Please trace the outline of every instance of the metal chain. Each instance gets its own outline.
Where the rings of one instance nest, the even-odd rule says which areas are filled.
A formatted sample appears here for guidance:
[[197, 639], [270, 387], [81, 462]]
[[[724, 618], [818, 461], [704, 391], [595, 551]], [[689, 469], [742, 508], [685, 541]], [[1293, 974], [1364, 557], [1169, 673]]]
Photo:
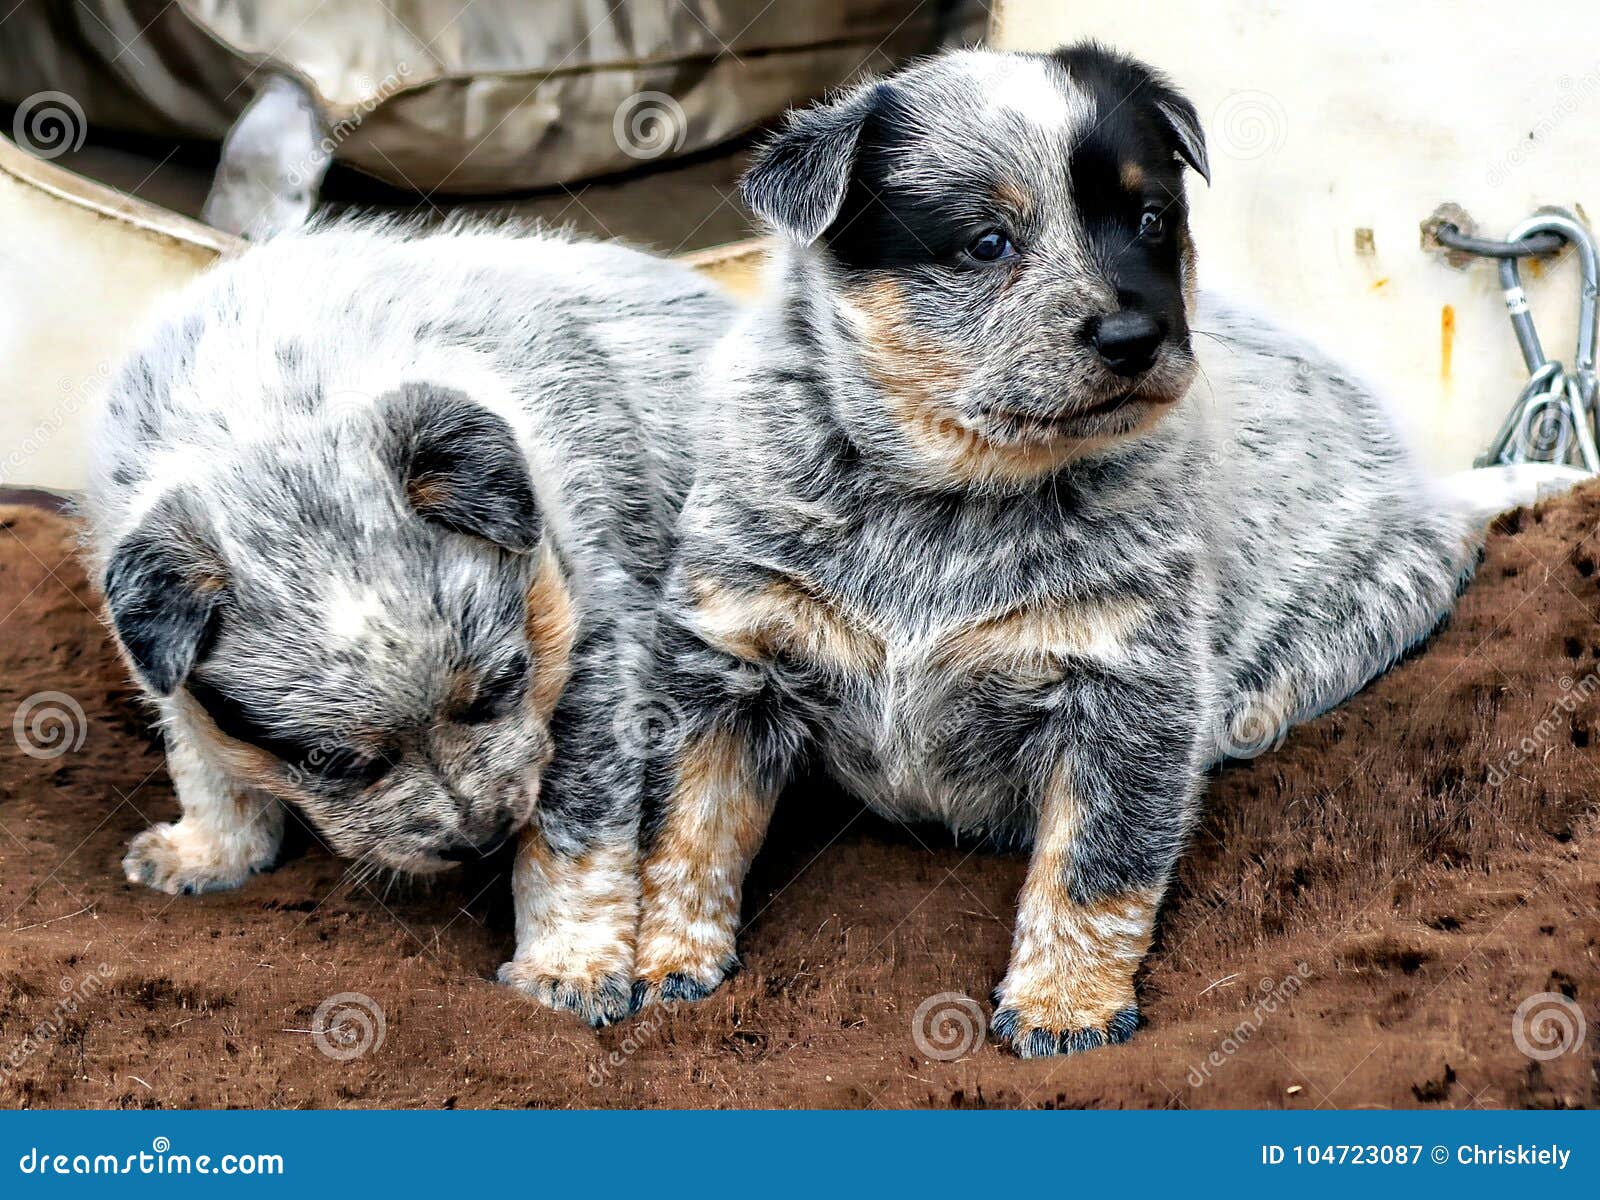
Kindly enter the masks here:
[[[1443, 222], [1433, 231], [1438, 241], [1449, 249], [1496, 260], [1508, 314], [1530, 377], [1486, 453], [1477, 460], [1477, 466], [1524, 462], [1567, 462], [1575, 453], [1579, 464], [1591, 473], [1600, 473], [1600, 451], [1597, 447], [1595, 416], [1600, 395], [1600, 378], [1596, 369], [1596, 348], [1600, 330], [1600, 250], [1587, 226], [1573, 215], [1560, 209], [1545, 209], [1517, 225], [1504, 242], [1465, 235], [1455, 223]], [[1571, 368], [1545, 356], [1521, 282], [1518, 259], [1551, 253], [1570, 243], [1578, 252], [1582, 282], [1577, 346]]]

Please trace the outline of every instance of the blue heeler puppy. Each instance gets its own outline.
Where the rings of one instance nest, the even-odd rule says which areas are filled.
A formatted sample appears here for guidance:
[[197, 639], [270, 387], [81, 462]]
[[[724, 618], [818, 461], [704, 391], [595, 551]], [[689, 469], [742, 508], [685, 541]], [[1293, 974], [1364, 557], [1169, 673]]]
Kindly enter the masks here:
[[210, 273], [179, 297], [115, 380], [100, 422], [89, 511], [92, 554], [120, 646], [159, 711], [182, 818], [139, 834], [123, 862], [128, 878], [170, 893], [232, 887], [275, 862], [287, 804], [297, 807], [333, 849], [369, 868], [431, 873], [522, 834], [514, 875], [518, 946], [500, 977], [549, 1004], [603, 1024], [627, 1012], [637, 918], [640, 750], [627, 744], [671, 528], [688, 481], [677, 430], [703, 350], [729, 322], [729, 302], [691, 270], [616, 246], [486, 230], [413, 237], [372, 226], [340, 226], [278, 240]]
[[734, 968], [742, 882], [781, 789], [804, 761], [819, 764], [873, 809], [894, 819], [941, 821], [962, 835], [1033, 846], [1009, 969], [995, 994], [994, 1032], [1023, 1056], [1076, 1052], [1129, 1038], [1138, 1020], [1134, 979], [1211, 765], [1339, 702], [1386, 668], [1444, 618], [1474, 566], [1482, 514], [1527, 494], [1499, 477], [1475, 507], [1426, 482], [1380, 402], [1341, 368], [1262, 320], [1198, 293], [1182, 172], [1208, 173], [1203, 134], [1193, 106], [1148, 67], [1092, 44], [1048, 54], [952, 53], [797, 114], [758, 157], [743, 185], [748, 202], [781, 236], [769, 302], [742, 318], [714, 356], [708, 427], [666, 589], [654, 688], [687, 718], [676, 752], [650, 766], [636, 1003], [704, 997]]

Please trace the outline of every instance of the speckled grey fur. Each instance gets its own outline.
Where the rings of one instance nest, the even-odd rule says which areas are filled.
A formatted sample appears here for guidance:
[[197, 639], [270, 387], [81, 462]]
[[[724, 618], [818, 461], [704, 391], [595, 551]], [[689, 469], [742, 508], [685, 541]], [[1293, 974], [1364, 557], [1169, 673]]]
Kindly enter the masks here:
[[[1194, 110], [1147, 68], [1090, 46], [1058, 55], [946, 54], [797, 116], [755, 162], [745, 192], [781, 237], [767, 302], [744, 316], [716, 353], [709, 425], [666, 592], [654, 688], [687, 716], [678, 755], [652, 764], [636, 1003], [703, 997], [734, 967], [739, 885], [779, 790], [806, 764], [819, 764], [874, 810], [896, 820], [942, 822], [963, 835], [1037, 847], [1020, 908], [1013, 966], [997, 991], [994, 1030], [1022, 1055], [1074, 1052], [1126, 1039], [1137, 1021], [1132, 982], [1163, 892], [1197, 815], [1205, 770], [1220, 759], [1270, 749], [1288, 727], [1348, 697], [1427, 635], [1447, 613], [1475, 565], [1481, 515], [1426, 479], [1381, 400], [1341, 366], [1258, 316], [1193, 290], [1191, 253], [1143, 284], [1187, 294], [1152, 367], [1134, 382], [1109, 374], [1080, 330], [1098, 315], [1140, 303], [1117, 256], [1143, 229], [1137, 202], [1126, 234], [1084, 214], [1106, 198], [1073, 190], [1081, 146], [1113, 159], [1105, 188], [1160, 185], [1153, 208], [1187, 244], [1178, 157], [1206, 166]], [[1007, 226], [1022, 251], [996, 267], [939, 252], [940, 221]], [[975, 468], [995, 446], [1034, 452], [1047, 467]], [[1153, 393], [1108, 413], [1090, 410], [1130, 386]], [[1131, 123], [1117, 142], [1105, 123]]]
[[[211, 271], [172, 302], [115, 379], [99, 423], [88, 508], [91, 556], [123, 643], [160, 712], [184, 818], [141, 834], [125, 863], [129, 877], [173, 892], [232, 886], [274, 862], [285, 799], [297, 804], [329, 846], [363, 864], [426, 873], [526, 825], [543, 847], [518, 859], [519, 949], [507, 977], [541, 998], [600, 1022], [621, 1015], [631, 972], [640, 755], [617, 741], [635, 704], [652, 622], [651, 597], [688, 479], [682, 426], [699, 357], [728, 320], [729, 301], [694, 271], [625, 248], [503, 228], [411, 235], [396, 227], [345, 223], [282, 238]], [[548, 723], [530, 700], [527, 680], [547, 667], [530, 644], [525, 598], [548, 554], [558, 562], [578, 620], [567, 688]], [[577, 924], [525, 892], [539, 887], [608, 893], [620, 944], [596, 948]], [[501, 709], [473, 711], [495, 676], [504, 678]], [[407, 470], [422, 454], [429, 475], [412, 494]]]

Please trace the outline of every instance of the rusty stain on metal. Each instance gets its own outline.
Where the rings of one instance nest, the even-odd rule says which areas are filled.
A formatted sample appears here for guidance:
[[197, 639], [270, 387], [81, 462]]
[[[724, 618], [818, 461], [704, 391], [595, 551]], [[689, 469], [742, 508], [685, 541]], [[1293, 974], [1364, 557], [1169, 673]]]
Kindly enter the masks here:
[[1453, 353], [1453, 344], [1456, 327], [1456, 315], [1453, 305], [1445, 304], [1441, 310], [1441, 380], [1448, 381], [1451, 377]]
[[1463, 252], [1449, 249], [1437, 240], [1436, 231], [1439, 225], [1446, 223], [1453, 225], [1464, 234], [1472, 235], [1476, 234], [1476, 223], [1462, 206], [1447, 202], [1440, 205], [1420, 226], [1421, 247], [1424, 251], [1441, 255], [1445, 263], [1450, 267], [1463, 270], [1477, 260]]

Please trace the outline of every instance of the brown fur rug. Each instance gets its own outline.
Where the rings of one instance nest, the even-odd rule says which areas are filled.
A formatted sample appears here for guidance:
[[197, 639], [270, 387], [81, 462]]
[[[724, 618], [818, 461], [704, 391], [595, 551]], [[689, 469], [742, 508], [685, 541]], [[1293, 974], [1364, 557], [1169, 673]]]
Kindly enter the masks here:
[[[176, 812], [158, 744], [112, 650], [73, 552], [74, 526], [38, 508], [0, 507], [0, 1105], [112, 1107], [269, 1106], [1576, 1106], [1600, 1103], [1600, 827], [1594, 818], [1600, 710], [1600, 487], [1501, 520], [1476, 584], [1427, 650], [1265, 756], [1219, 771], [1141, 986], [1146, 1025], [1128, 1046], [1057, 1061], [1022, 1062], [967, 1032], [1004, 968], [1022, 859], [954, 848], [940, 833], [890, 827], [818, 787], [790, 794], [747, 892], [746, 971], [708, 1003], [594, 1033], [486, 981], [512, 947], [504, 860], [417, 890], [344, 886], [341, 865], [303, 835], [281, 868], [234, 893], [173, 899], [124, 883], [117, 863], [131, 834]], [[66, 713], [65, 742], [50, 742], [49, 706]], [[1582, 1012], [1589, 1031], [1574, 1043], [1573, 1016]]]

